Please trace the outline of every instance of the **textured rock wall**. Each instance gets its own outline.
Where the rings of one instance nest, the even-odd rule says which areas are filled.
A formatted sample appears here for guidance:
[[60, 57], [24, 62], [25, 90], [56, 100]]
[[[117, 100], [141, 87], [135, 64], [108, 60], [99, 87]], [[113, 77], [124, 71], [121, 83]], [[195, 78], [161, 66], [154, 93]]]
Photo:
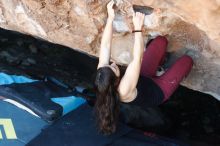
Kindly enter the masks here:
[[[178, 0], [174, 1], [170, 0], [115, 0], [117, 5], [116, 12], [116, 18], [114, 22], [114, 32], [112, 57], [119, 63], [126, 64], [131, 60], [131, 49], [133, 45], [133, 37], [131, 33], [132, 27], [132, 23], [131, 19], [133, 9], [132, 4], [153, 7], [153, 12], [145, 17], [145, 33], [146, 38], [152, 38], [159, 34], [166, 35], [169, 41], [168, 51], [171, 52], [170, 64], [178, 57], [186, 53], [193, 57], [195, 64], [192, 71], [186, 80], [183, 81], [182, 84], [196, 90], [209, 93], [220, 99], [220, 24], [220, 0], [200, 0], [186, 1]], [[97, 56], [99, 51], [100, 40], [107, 16], [106, 11], [106, 5], [109, 0], [0, 0], [0, 27], [26, 33], [56, 43], [65, 45]], [[142, 9], [148, 11], [151, 9]]]

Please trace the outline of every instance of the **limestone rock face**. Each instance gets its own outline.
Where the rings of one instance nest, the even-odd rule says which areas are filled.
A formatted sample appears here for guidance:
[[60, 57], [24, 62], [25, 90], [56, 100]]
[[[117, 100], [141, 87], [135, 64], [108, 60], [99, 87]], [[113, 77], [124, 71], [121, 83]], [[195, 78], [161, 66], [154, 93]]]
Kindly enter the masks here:
[[[193, 69], [190, 74], [182, 83], [188, 87], [200, 91], [209, 93], [220, 99], [220, 23], [220, 0], [199, 0], [187, 1], [177, 0], [173, 1], [169, 0], [115, 0], [116, 4], [116, 17], [114, 23], [114, 30], [112, 58], [122, 64], [128, 64], [132, 58], [133, 36], [131, 32], [132, 28], [132, 19], [133, 5], [146, 6], [141, 9], [150, 14], [146, 15], [145, 24], [145, 29], [144, 34], [146, 39], [153, 38], [158, 35], [166, 35], [169, 41], [168, 52], [171, 52], [169, 65], [178, 57], [186, 53], [192, 57], [195, 63]], [[25, 33], [56, 43], [68, 46], [72, 48], [78, 49], [89, 54], [98, 56], [99, 51], [100, 41], [107, 17], [106, 8], [107, 0], [10, 0], [0, 0], [0, 27]]]

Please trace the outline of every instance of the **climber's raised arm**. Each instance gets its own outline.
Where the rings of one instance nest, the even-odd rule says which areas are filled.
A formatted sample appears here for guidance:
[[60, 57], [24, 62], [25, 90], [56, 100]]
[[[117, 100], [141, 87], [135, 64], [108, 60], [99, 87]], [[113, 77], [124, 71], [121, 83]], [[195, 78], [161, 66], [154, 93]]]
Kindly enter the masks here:
[[115, 15], [114, 8], [113, 10], [114, 1], [112, 0], [108, 3], [107, 7], [108, 13], [108, 17], [107, 21], [103, 34], [101, 41], [101, 44], [99, 58], [99, 63], [97, 68], [103, 67], [104, 65], [108, 65], [110, 60], [111, 52], [112, 36], [112, 32], [113, 26], [112, 26]]
[[[118, 90], [121, 98], [121, 101], [128, 101], [132, 98], [130, 97], [135, 97], [136, 90], [136, 86], [139, 78], [140, 71], [143, 53], [144, 51], [144, 43], [143, 39], [142, 32], [135, 32], [134, 35], [134, 42], [133, 55], [133, 59], [128, 66], [124, 75], [120, 82]], [[137, 12], [133, 14], [133, 21], [134, 27], [136, 31], [141, 31], [143, 26], [145, 15], [141, 13]]]

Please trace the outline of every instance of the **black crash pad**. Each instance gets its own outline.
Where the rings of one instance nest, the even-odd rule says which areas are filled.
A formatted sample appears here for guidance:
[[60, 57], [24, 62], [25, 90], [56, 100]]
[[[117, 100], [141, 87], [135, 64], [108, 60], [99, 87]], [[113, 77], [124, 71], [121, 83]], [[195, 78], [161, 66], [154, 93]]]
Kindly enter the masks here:
[[114, 140], [126, 134], [130, 131], [132, 130], [132, 129], [122, 124], [119, 124], [118, 129], [116, 133], [110, 136], [105, 136], [98, 132], [96, 125], [95, 118], [94, 120], [93, 108], [86, 104], [84, 105], [83, 105], [77, 109], [69, 113], [54, 123], [46, 129], [42, 131], [42, 133], [30, 142], [27, 146], [50, 146], [48, 145], [55, 146], [102, 146], [111, 144]]
[[183, 144], [174, 140], [158, 136], [150, 137], [144, 135], [144, 132], [133, 129], [123, 124], [119, 123], [117, 131], [113, 134], [109, 136], [105, 136], [98, 132], [96, 126], [93, 112], [93, 108], [85, 104], [75, 110], [71, 112], [54, 123], [46, 129], [43, 130], [41, 134], [31, 141], [27, 146], [54, 146], [52, 145], [59, 146], [144, 146], [148, 145], [153, 146], [186, 146], [186, 144]]
[[50, 81], [44, 82], [46, 81], [35, 81], [37, 82], [19, 84], [15, 83], [7, 85], [1, 85], [0, 88], [0, 96], [2, 96], [6, 98], [14, 100], [30, 109], [42, 118], [46, 120], [47, 121], [52, 121], [62, 116], [63, 110], [62, 106], [58, 104], [51, 101], [51, 98], [56, 97], [64, 97], [68, 96], [73, 95], [73, 93], [69, 93], [68, 90], [63, 87], [57, 85]]

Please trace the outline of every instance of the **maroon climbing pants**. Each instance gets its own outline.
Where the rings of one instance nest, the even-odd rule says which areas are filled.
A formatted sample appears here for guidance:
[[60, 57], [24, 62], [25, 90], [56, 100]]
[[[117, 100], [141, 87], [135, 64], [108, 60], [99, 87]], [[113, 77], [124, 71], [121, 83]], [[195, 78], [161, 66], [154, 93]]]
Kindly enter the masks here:
[[156, 76], [156, 74], [158, 67], [164, 60], [167, 46], [168, 42], [166, 38], [162, 36], [158, 36], [148, 45], [143, 55], [141, 70], [140, 74], [143, 76], [152, 78], [157, 85], [161, 88], [164, 94], [164, 101], [166, 101], [173, 93], [176, 90], [183, 78], [187, 76], [192, 68], [193, 62], [192, 58], [186, 55], [184, 55], [177, 60], [169, 69], [165, 71], [165, 73], [160, 76]]

